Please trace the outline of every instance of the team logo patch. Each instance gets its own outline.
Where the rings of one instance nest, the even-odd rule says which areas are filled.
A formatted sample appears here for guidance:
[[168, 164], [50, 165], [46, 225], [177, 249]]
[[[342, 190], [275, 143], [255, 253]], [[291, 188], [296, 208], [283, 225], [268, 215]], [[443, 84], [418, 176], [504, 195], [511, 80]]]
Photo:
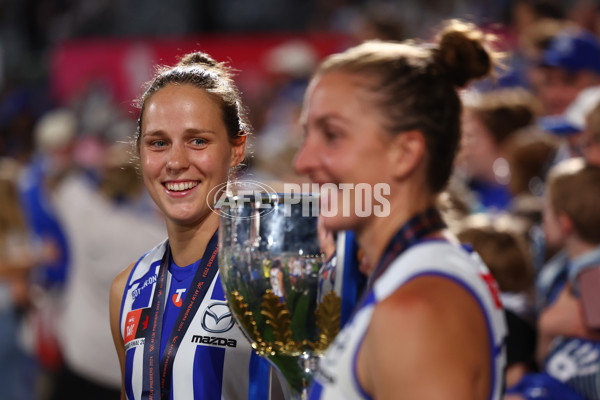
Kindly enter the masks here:
[[125, 327], [124, 337], [124, 341], [125, 345], [134, 340], [145, 337], [145, 330], [147, 329], [149, 321], [150, 308], [143, 308], [139, 309], [130, 311], [127, 315]]
[[225, 302], [213, 302], [206, 308], [202, 317], [201, 325], [206, 332], [217, 333], [223, 333], [228, 331], [234, 326], [234, 321], [230, 310]]

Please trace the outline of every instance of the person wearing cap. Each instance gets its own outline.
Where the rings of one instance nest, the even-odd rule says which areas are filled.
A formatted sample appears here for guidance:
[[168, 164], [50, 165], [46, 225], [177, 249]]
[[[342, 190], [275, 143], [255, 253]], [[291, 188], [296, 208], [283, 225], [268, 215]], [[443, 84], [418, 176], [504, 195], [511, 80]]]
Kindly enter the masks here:
[[[597, 278], [600, 274], [600, 233], [597, 228], [600, 221], [600, 213], [595, 205], [600, 194], [600, 167], [588, 164], [583, 158], [572, 158], [555, 165], [549, 173], [544, 201], [543, 224], [545, 234], [549, 241], [562, 245], [566, 256], [565, 268], [555, 285], [555, 289], [539, 313], [537, 324], [538, 336], [536, 352], [540, 368], [540, 372], [526, 374], [520, 382], [507, 389], [507, 395], [504, 400], [530, 399], [543, 400], [600, 400], [600, 345], [599, 322], [600, 312], [597, 299]], [[578, 190], [585, 187], [584, 191]]]
[[543, 117], [539, 119], [539, 125], [541, 129], [563, 139], [562, 143], [555, 159], [555, 163], [564, 159], [583, 155], [587, 134], [585, 134], [588, 116], [593, 109], [597, 106], [600, 101], [600, 85], [585, 88], [580, 92], [575, 99], [567, 108], [563, 114]]
[[570, 26], [562, 30], [554, 37], [550, 41], [541, 55], [538, 65], [542, 77], [542, 81], [537, 88], [539, 98], [544, 108], [545, 115], [558, 115], [562, 114], [582, 90], [588, 87], [600, 84], [600, 42], [596, 36], [590, 32], [580, 28]]

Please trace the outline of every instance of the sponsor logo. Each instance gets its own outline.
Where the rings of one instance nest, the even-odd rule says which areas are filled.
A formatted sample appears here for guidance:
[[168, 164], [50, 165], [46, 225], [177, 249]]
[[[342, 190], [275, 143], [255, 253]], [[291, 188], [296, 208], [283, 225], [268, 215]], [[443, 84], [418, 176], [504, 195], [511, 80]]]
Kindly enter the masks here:
[[142, 309], [138, 309], [128, 312], [124, 332], [124, 343], [126, 344], [130, 342], [135, 339], [142, 338], [145, 336], [145, 331], [147, 328], [149, 320], [149, 314], [150, 308], [144, 308]]
[[136, 289], [131, 292], [132, 298], [134, 301], [138, 295], [139, 296], [144, 289], [151, 285], [155, 283], [157, 279], [156, 275], [149, 277], [143, 284]]
[[199, 335], [193, 335], [191, 342], [216, 346], [227, 347], [237, 347], [237, 341], [234, 339], [223, 338], [219, 337], [215, 337]]
[[177, 307], [181, 307], [182, 303], [182, 294], [185, 293], [186, 289], [184, 288], [179, 288], [181, 289], [177, 289], [175, 294], [172, 296], [173, 304]]
[[234, 326], [234, 321], [230, 310], [225, 302], [214, 302], [206, 308], [201, 321], [202, 328], [208, 332], [215, 333], [223, 333], [228, 331]]
[[140, 339], [135, 339], [125, 344], [125, 351], [127, 351], [132, 348], [135, 347], [144, 345], [145, 341], [145, 338], [138, 338]]

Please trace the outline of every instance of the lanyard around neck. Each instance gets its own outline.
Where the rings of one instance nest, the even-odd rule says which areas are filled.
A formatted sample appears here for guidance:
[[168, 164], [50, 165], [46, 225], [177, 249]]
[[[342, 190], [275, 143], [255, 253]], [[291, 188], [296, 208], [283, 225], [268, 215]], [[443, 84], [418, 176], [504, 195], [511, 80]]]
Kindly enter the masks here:
[[393, 237], [387, 246], [377, 266], [369, 278], [368, 287], [372, 288], [376, 280], [387, 270], [390, 265], [400, 254], [413, 245], [421, 241], [426, 237], [435, 232], [446, 228], [447, 227], [438, 210], [432, 206], [423, 212], [415, 215], [402, 226]]
[[146, 330], [144, 351], [142, 399], [147, 400], [169, 399], [172, 381], [172, 372], [175, 356], [189, 326], [205, 296], [212, 281], [218, 270], [217, 256], [218, 252], [218, 230], [210, 240], [190, 286], [190, 291], [186, 296], [179, 313], [173, 329], [166, 344], [162, 357], [160, 357], [160, 347], [167, 288], [167, 273], [171, 255], [170, 247], [168, 243], [161, 264], [156, 282], [149, 317], [150, 329]]

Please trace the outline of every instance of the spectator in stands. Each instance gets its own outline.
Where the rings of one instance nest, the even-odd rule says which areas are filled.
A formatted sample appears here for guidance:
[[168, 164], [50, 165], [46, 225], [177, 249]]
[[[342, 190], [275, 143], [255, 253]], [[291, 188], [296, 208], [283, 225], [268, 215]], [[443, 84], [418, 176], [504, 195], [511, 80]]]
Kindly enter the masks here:
[[481, 257], [498, 283], [501, 293], [502, 303], [505, 309], [508, 327], [507, 348], [507, 367], [506, 380], [508, 387], [516, 384], [525, 373], [535, 369], [535, 355], [536, 339], [534, 305], [533, 301], [534, 277], [533, 259], [529, 249], [527, 238], [528, 222], [508, 214], [499, 215], [481, 214], [474, 214], [465, 220], [457, 233], [458, 238], [464, 243], [469, 244]]
[[538, 358], [542, 372], [525, 376], [523, 380], [514, 387], [509, 389], [508, 393], [522, 396], [511, 398], [559, 399], [563, 400], [578, 399], [598, 399], [600, 392], [598, 377], [600, 373], [600, 340], [598, 318], [597, 285], [595, 275], [600, 267], [600, 211], [596, 204], [600, 196], [600, 167], [587, 164], [583, 158], [573, 158], [562, 162], [552, 169], [549, 176], [545, 199], [544, 220], [546, 234], [554, 240], [563, 242], [567, 261], [565, 272], [555, 283], [555, 290], [548, 299], [548, 304], [543, 308], [538, 321]]
[[457, 158], [457, 174], [465, 180], [476, 197], [476, 211], [491, 210], [497, 211], [506, 209], [511, 201], [511, 194], [508, 186], [510, 182], [510, 169], [507, 159], [505, 144], [510, 137], [518, 130], [528, 126], [533, 123], [537, 114], [536, 103], [532, 95], [524, 89], [503, 89], [484, 93], [473, 92], [468, 95], [464, 96], [463, 126], [461, 150]]
[[21, 334], [25, 318], [32, 310], [32, 304], [36, 301], [30, 297], [30, 275], [35, 268], [54, 261], [58, 254], [52, 242], [45, 241], [33, 233], [29, 228], [19, 201], [17, 179], [20, 167], [14, 159], [2, 158], [0, 162], [0, 387], [3, 398], [31, 400], [38, 399], [37, 387], [33, 384], [37, 378], [38, 370], [32, 343], [24, 340]]
[[580, 144], [583, 155], [588, 163], [600, 166], [600, 97], [597, 103], [589, 114], [588, 114], [586, 127], [582, 136], [582, 139]]
[[600, 83], [600, 42], [591, 32], [573, 26], [562, 29], [557, 35], [552, 38], [543, 52], [538, 62], [542, 69], [542, 80], [536, 90], [537, 97], [541, 101], [544, 115], [557, 115], [563, 113], [566, 109], [575, 99], [580, 92], [586, 88]]

